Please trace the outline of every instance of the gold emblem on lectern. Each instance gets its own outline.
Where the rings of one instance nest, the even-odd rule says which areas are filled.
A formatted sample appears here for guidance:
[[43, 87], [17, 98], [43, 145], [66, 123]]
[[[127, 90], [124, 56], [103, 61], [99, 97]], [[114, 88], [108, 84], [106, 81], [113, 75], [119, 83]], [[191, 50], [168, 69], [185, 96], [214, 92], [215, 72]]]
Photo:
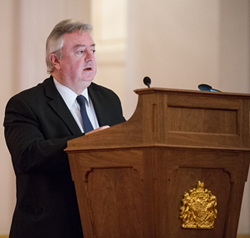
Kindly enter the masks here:
[[215, 196], [209, 191], [206, 189], [204, 189], [204, 183], [203, 183], [199, 181], [197, 187], [190, 190], [189, 193], [185, 192], [183, 200], [182, 198], [183, 205], [181, 208], [180, 218], [182, 221], [182, 226], [183, 228], [206, 229], [212, 229], [214, 224], [214, 221], [217, 216], [217, 211], [215, 208], [217, 204], [217, 200]]

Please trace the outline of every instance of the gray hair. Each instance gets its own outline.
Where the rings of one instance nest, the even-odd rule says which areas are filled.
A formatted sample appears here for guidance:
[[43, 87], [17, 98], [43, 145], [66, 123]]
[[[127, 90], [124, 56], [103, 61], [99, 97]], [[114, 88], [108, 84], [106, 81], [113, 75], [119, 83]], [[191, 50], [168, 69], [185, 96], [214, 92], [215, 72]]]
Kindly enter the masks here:
[[81, 31], [79, 32], [85, 31], [89, 33], [93, 30], [92, 26], [88, 24], [84, 24], [84, 23], [78, 21], [74, 21], [70, 19], [66, 20], [64, 20], [58, 23], [54, 28], [50, 34], [47, 39], [46, 46], [46, 58], [47, 72], [50, 73], [53, 71], [54, 67], [51, 62], [49, 58], [49, 57], [51, 53], [55, 53], [58, 58], [62, 58], [62, 49], [64, 41], [63, 42], [63, 37], [65, 33], [72, 33], [77, 30]]

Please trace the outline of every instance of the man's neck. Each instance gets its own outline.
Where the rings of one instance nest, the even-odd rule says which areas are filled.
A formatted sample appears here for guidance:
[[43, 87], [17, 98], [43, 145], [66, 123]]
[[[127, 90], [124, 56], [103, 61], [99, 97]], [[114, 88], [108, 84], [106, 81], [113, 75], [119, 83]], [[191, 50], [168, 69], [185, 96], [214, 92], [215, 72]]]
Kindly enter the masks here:
[[51, 74], [53, 77], [54, 78], [61, 84], [67, 87], [77, 94], [78, 95], [80, 95], [91, 83], [92, 82], [86, 81], [74, 81], [69, 79], [67, 80], [62, 79], [59, 75], [55, 73], [51, 73]]

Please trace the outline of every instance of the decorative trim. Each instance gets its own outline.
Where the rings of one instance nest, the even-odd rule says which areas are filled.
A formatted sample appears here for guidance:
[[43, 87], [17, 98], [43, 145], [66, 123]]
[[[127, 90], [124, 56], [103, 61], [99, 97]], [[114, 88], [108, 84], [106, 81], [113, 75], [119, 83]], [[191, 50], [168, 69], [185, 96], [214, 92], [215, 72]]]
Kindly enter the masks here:
[[189, 191], [189, 193], [185, 192], [183, 200], [182, 198], [183, 205], [181, 208], [180, 218], [182, 221], [182, 228], [203, 229], [213, 229], [214, 227], [214, 221], [217, 216], [217, 212], [216, 208], [217, 202], [216, 196], [212, 195], [211, 191], [204, 189], [204, 183], [199, 181], [198, 180], [197, 188], [198, 189], [194, 188]]

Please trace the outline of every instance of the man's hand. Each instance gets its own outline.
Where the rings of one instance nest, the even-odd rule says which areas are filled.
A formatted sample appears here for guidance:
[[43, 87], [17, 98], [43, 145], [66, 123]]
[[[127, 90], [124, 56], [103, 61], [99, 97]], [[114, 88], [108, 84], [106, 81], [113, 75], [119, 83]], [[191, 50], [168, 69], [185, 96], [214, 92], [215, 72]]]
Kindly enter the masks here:
[[107, 125], [105, 126], [103, 126], [89, 132], [84, 135], [86, 135], [100, 131], [111, 127]]

